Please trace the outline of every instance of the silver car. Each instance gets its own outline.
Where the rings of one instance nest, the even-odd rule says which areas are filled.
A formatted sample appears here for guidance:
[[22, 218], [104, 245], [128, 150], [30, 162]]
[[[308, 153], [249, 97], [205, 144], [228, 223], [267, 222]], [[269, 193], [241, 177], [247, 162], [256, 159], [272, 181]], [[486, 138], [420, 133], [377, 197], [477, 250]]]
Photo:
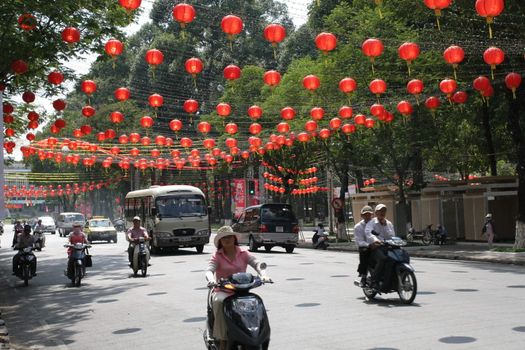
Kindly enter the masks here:
[[56, 228], [55, 219], [54, 221], [53, 217], [47, 216], [42, 216], [37, 218], [39, 219], [37, 220], [41, 220], [43, 228], [43, 232], [48, 232], [52, 234], [55, 234], [56, 232]]

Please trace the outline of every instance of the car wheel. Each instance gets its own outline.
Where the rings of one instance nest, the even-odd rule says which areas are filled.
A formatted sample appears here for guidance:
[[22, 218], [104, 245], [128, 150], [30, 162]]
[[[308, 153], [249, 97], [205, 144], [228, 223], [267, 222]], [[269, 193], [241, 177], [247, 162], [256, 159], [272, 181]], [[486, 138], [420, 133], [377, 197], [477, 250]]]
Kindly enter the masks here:
[[250, 236], [249, 241], [249, 250], [253, 252], [256, 252], [258, 248], [258, 246], [255, 241], [253, 237], [254, 236]]
[[201, 254], [202, 252], [203, 254], [204, 246], [205, 245], [197, 245], [196, 248], [197, 253]]
[[287, 253], [293, 253], [295, 247], [293, 246], [286, 246], [285, 249]]
[[115, 243], [119, 242], [118, 241], [117, 237], [114, 237], [113, 242]]
[[264, 247], [266, 252], [270, 252], [272, 248], [272, 246], [270, 245], [265, 245]]

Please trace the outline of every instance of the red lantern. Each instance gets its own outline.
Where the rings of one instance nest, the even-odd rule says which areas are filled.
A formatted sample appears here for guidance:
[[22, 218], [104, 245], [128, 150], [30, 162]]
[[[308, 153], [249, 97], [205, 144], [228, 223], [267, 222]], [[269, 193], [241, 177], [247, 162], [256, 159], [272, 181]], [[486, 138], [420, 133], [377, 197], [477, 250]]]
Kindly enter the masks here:
[[491, 70], [492, 80], [494, 80], [494, 69], [495, 71], [497, 65], [501, 64], [504, 61], [505, 57], [504, 52], [500, 49], [496, 47], [490, 47], [483, 53], [483, 58], [485, 62], [486, 63], [491, 66]]
[[89, 96], [93, 94], [97, 89], [97, 86], [95, 82], [91, 80], [84, 80], [81, 84], [81, 90], [86, 94]]
[[302, 132], [297, 135], [297, 139], [298, 141], [303, 143], [308, 142], [310, 138], [309, 134], [305, 132]]
[[39, 121], [33, 120], [29, 122], [27, 127], [29, 128], [27, 129], [34, 129], [38, 128], [38, 122]]
[[151, 143], [151, 139], [148, 137], [146, 136], [141, 138], [140, 143], [144, 146], [149, 146]]
[[408, 93], [415, 95], [418, 95], [422, 93], [424, 88], [424, 85], [422, 81], [418, 79], [413, 79], [407, 83], [407, 89]]
[[398, 112], [404, 116], [408, 116], [412, 114], [413, 112], [413, 108], [410, 102], [403, 100], [398, 103], [397, 108]]
[[184, 137], [180, 139], [180, 145], [185, 148], [190, 148], [193, 144], [192, 140], [190, 138]]
[[369, 83], [369, 90], [378, 97], [386, 91], [387, 87], [387, 85], [385, 81], [381, 79], [375, 79]]
[[365, 124], [364, 124], [366, 128], [373, 128], [375, 124], [375, 120], [372, 118], [366, 118], [365, 120]]
[[447, 95], [449, 99], [450, 99], [452, 95], [457, 88], [457, 84], [455, 80], [451, 79], [445, 79], [440, 82], [439, 87], [442, 92]]
[[494, 17], [499, 16], [504, 9], [504, 0], [476, 0], [475, 8], [477, 12], [481, 17], [485, 17], [489, 28], [489, 38], [492, 38], [492, 30], [491, 25], [493, 22]]
[[511, 90], [513, 94], [513, 98], [516, 99], [516, 93], [515, 95], [516, 90], [521, 84], [522, 78], [520, 74], [513, 72], [510, 73], [509, 72], [505, 78], [505, 83], [507, 88]]
[[114, 93], [116, 99], [121, 102], [128, 100], [130, 97], [130, 90], [124, 87], [119, 87], [121, 88], [117, 88]]
[[130, 133], [129, 140], [129, 141], [133, 143], [137, 143], [139, 142], [141, 138], [140, 134], [136, 133]]
[[354, 123], [357, 125], [364, 125], [366, 120], [366, 117], [362, 114], [357, 114], [354, 118]]
[[439, 107], [441, 103], [439, 98], [434, 96], [430, 96], [432, 97], [428, 97], [425, 102], [425, 107], [430, 110], [433, 111]]
[[132, 148], [130, 151], [130, 155], [134, 157], [136, 157], [140, 155], [140, 150], [136, 148]]
[[108, 157], [102, 161], [102, 167], [106, 168], [106, 169], [111, 167], [111, 165], [113, 161], [114, 160], [110, 157]]
[[494, 94], [494, 89], [491, 84], [486, 90], [481, 91], [481, 95], [487, 99], [493, 96]]
[[238, 128], [236, 124], [234, 123], [229, 123], [225, 125], [225, 130], [228, 134], [233, 135], [237, 133], [238, 132]]
[[86, 117], [87, 118], [89, 118], [95, 115], [96, 111], [92, 106], [87, 105], [82, 108], [82, 115]]
[[150, 153], [152, 157], [156, 158], [160, 157], [161, 153], [158, 149], [152, 149]]
[[378, 117], [382, 116], [385, 111], [385, 109], [383, 105], [379, 104], [375, 103], [377, 104], [373, 104], [370, 108], [370, 113], [374, 116]]
[[30, 121], [38, 121], [39, 117], [39, 114], [33, 111], [30, 111], [27, 116]]
[[312, 120], [306, 122], [304, 127], [306, 132], [312, 132], [316, 131], [318, 126], [316, 122]]
[[348, 119], [352, 117], [353, 111], [351, 107], [347, 106], [342, 106], [339, 110], [339, 114], [341, 118], [346, 119]]
[[105, 45], [105, 51], [110, 57], [114, 58], [119, 55], [123, 52], [123, 46], [122, 42], [116, 39], [109, 39]]
[[227, 34], [229, 40], [233, 40], [234, 36], [239, 34], [243, 29], [243, 21], [238, 17], [234, 15], [227, 15], [222, 19], [221, 23], [221, 27], [223, 31], [223, 32]]
[[149, 116], [144, 116], [140, 119], [140, 123], [143, 128], [151, 128], [153, 125], [153, 118], [152, 118]]
[[379, 39], [372, 38], [364, 41], [362, 45], [362, 51], [365, 56], [369, 57], [370, 60], [372, 64], [372, 72], [374, 72], [374, 66], [375, 58], [379, 56], [383, 53], [384, 49], [384, 45], [383, 44]]
[[279, 84], [281, 80], [281, 76], [279, 72], [274, 70], [270, 70], [270, 71], [265, 72], [263, 78], [265, 84], [271, 87], [273, 87]]
[[183, 105], [183, 108], [186, 113], [192, 114], [196, 112], [198, 110], [199, 106], [198, 102], [196, 100], [192, 99], [189, 99], [185, 101]]
[[228, 65], [228, 66], [224, 68], [223, 73], [224, 78], [228, 80], [235, 80], [240, 78], [241, 74], [241, 70], [238, 66], [234, 65]]
[[82, 125], [80, 128], [81, 131], [83, 135], [89, 135], [92, 131], [92, 127], [88, 125]]
[[170, 121], [169, 126], [172, 131], [177, 132], [181, 130], [183, 126], [182, 122], [181, 121], [177, 119], [174, 119]]
[[48, 82], [54, 85], [59, 85], [64, 81], [64, 77], [62, 73], [58, 71], [53, 71], [48, 74]]
[[489, 88], [491, 85], [490, 81], [487, 77], [483, 76], [480, 76], [473, 81], [473, 85], [474, 89], [475, 89], [481, 93], [483, 91], [489, 89]]
[[284, 40], [286, 36], [286, 30], [282, 25], [278, 24], [270, 24], [265, 27], [264, 32], [264, 36], [266, 40], [272, 44], [272, 46], [276, 46], [276, 45]]
[[208, 149], [211, 149], [215, 147], [215, 143], [216, 144], [214, 139], [205, 139], [203, 142], [203, 146]]
[[280, 133], [288, 133], [290, 129], [290, 128], [289, 124], [285, 122], [282, 122], [277, 125], [277, 131]]
[[29, 91], [27, 91], [22, 94], [22, 100], [27, 103], [31, 103], [35, 101], [35, 94]]
[[124, 120], [124, 116], [121, 112], [117, 111], [115, 111], [110, 113], [110, 117], [109, 118], [111, 122], [116, 124], [120, 123]]
[[116, 132], [112, 129], [106, 129], [104, 133], [106, 137], [106, 139], [109, 139], [110, 140], [116, 137]]
[[303, 86], [308, 90], [313, 91], [320, 87], [320, 80], [317, 76], [313, 75], [309, 75], [303, 78]]
[[203, 121], [199, 123], [197, 128], [200, 133], [206, 134], [210, 132], [211, 131], [211, 127], [210, 123]]
[[255, 135], [259, 134], [262, 130], [262, 126], [260, 124], [256, 123], [252, 123], [249, 128], [249, 132], [253, 135]]
[[82, 135], [82, 131], [80, 129], [76, 129], [74, 130], [73, 131], [73, 136], [76, 138], [80, 138], [84, 135]]
[[262, 108], [256, 105], [254, 105], [248, 108], [248, 114], [251, 119], [256, 120], [262, 117], [263, 112]]
[[119, 4], [124, 8], [125, 8], [128, 13], [132, 11], [138, 9], [136, 8], [140, 7], [141, 3], [142, 0], [119, 0]]
[[27, 133], [26, 138], [28, 141], [33, 141], [35, 139], [35, 135], [31, 133]]
[[60, 119], [55, 120], [54, 125], [55, 125], [60, 129], [64, 128], [66, 126], [66, 122], [62, 119], [58, 118]]
[[315, 39], [315, 43], [318, 49], [324, 53], [322, 54], [327, 54], [328, 52], [333, 50], [336, 48], [337, 44], [337, 39], [335, 35], [331, 33], [323, 32], [319, 34], [318, 34]]
[[2, 106], [4, 115], [5, 114], [10, 114], [14, 112], [14, 108], [10, 103], [4, 102]]
[[434, 10], [436, 18], [438, 29], [439, 30], [440, 30], [440, 26], [439, 17], [441, 17], [441, 10], [446, 8], [449, 7], [452, 2], [452, 0], [424, 0], [425, 5], [426, 5], [429, 9]]
[[464, 59], [465, 54], [463, 49], [461, 47], [454, 45], [452, 45], [445, 50], [443, 54], [444, 59], [447, 63], [452, 65], [455, 79], [457, 79], [457, 77], [456, 70], [458, 66]]
[[465, 104], [468, 98], [468, 94], [466, 92], [462, 91], [457, 91], [457, 93], [456, 91], [452, 97], [452, 100], [453, 102], [459, 104]]
[[172, 11], [173, 18], [179, 23], [181, 28], [185, 28], [186, 25], [190, 23], [195, 19], [196, 13], [196, 12], [193, 6], [188, 4], [182, 3], [175, 5]]
[[37, 24], [37, 22], [36, 17], [31, 14], [27, 13], [24, 14], [19, 16], [18, 19], [18, 23], [20, 28], [25, 31], [30, 31], [36, 28]]
[[80, 39], [80, 32], [77, 28], [71, 27], [67, 27], [62, 31], [61, 35], [63, 41], [69, 44], [77, 43]]
[[6, 128], [5, 131], [5, 136], [8, 137], [13, 137], [15, 134], [15, 132], [13, 128]]
[[226, 117], [230, 115], [231, 111], [231, 108], [229, 104], [225, 103], [219, 103], [216, 107], [217, 114], [222, 117]]
[[287, 120], [293, 120], [295, 116], [296, 112], [295, 111], [292, 107], [284, 107], [280, 112], [282, 119]]
[[332, 132], [328, 129], [324, 128], [319, 131], [319, 137], [324, 140], [328, 139], [330, 137], [331, 133]]
[[185, 67], [186, 71], [194, 77], [198, 74], [203, 70], [203, 65], [202, 61], [198, 58], [189, 58], [185, 63]]
[[162, 106], [164, 102], [164, 100], [162, 96], [158, 94], [153, 94], [148, 97], [149, 104], [150, 106], [156, 109]]
[[11, 68], [14, 72], [14, 73], [18, 75], [23, 74], [27, 72], [29, 68], [27, 63], [25, 61], [21, 60], [16, 60], [12, 62], [11, 67]]
[[236, 139], [232, 138], [227, 138], [225, 141], [226, 146], [231, 149], [232, 148], [237, 147], [238, 142], [237, 141]]
[[337, 130], [341, 127], [342, 123], [341, 119], [340, 119], [336, 117], [330, 120], [329, 125], [332, 130]]
[[410, 66], [413, 61], [418, 57], [420, 53], [420, 49], [418, 45], [416, 43], [408, 42], [404, 42], [398, 49], [398, 51], [399, 57], [407, 62], [409, 77], [410, 75]]
[[97, 141], [102, 142], [106, 140], [106, 137], [104, 132], [100, 132], [98, 133], [97, 134]]
[[151, 49], [149, 50], [148, 50], [145, 57], [146, 61], [149, 65], [154, 66], [154, 67], [159, 65], [163, 63], [164, 57], [163, 53], [159, 50], [157, 49]]
[[10, 124], [14, 122], [14, 117], [12, 115], [8, 114], [4, 114], [4, 115], [3, 119], [5, 124]]
[[353, 78], [350, 78], [349, 77], [342, 79], [339, 83], [339, 90], [346, 94], [350, 94], [350, 93], [354, 92], [357, 87], [357, 84]]

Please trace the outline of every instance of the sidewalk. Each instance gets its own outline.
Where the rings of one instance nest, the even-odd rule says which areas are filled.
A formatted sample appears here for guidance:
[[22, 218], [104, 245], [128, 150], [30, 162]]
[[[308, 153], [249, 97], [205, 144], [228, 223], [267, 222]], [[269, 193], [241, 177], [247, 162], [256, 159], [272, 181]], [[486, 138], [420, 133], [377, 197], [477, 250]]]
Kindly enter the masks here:
[[[458, 242], [441, 246], [434, 245], [424, 246], [407, 246], [403, 248], [410, 253], [410, 257], [419, 257], [440, 259], [461, 260], [485, 262], [506, 264], [525, 265], [525, 252], [516, 253], [489, 251], [487, 247], [487, 243], [475, 242]], [[339, 251], [358, 252], [354, 242], [345, 242], [343, 243], [331, 243], [327, 250]], [[306, 230], [305, 235], [305, 242], [300, 242], [297, 248], [303, 248], [312, 249], [311, 236]], [[495, 243], [493, 247], [512, 247], [512, 244], [507, 244]]]

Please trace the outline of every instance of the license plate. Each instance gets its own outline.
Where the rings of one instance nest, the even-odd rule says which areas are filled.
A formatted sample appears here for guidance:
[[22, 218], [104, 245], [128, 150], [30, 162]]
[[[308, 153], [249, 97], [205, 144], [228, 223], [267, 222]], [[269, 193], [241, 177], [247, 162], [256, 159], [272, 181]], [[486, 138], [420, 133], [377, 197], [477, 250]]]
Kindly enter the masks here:
[[184, 242], [191, 241], [191, 237], [181, 237], [177, 239], [181, 242]]
[[284, 232], [283, 227], [284, 226], [276, 226], [276, 232]]

